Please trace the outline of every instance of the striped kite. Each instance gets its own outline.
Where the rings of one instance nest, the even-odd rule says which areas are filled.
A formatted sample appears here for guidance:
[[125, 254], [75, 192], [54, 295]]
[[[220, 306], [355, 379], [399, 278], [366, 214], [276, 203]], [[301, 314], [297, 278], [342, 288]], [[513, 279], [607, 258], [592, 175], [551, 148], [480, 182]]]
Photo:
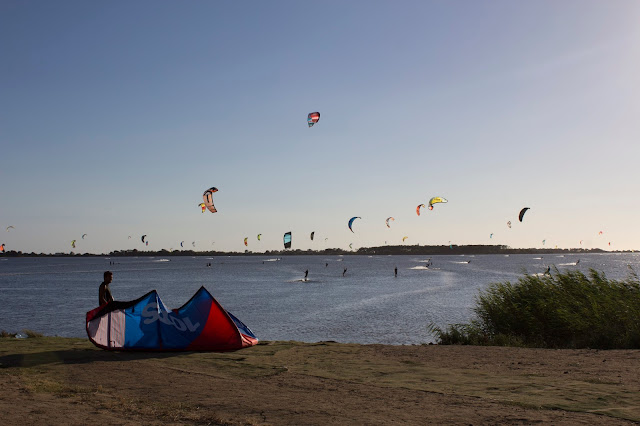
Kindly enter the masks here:
[[320, 113], [318, 112], [312, 112], [308, 114], [308, 124], [309, 128], [311, 127], [318, 122], [320, 117]]
[[213, 200], [213, 196], [212, 194], [218, 191], [218, 189], [214, 187], [212, 187], [208, 189], [203, 193], [203, 198], [205, 206], [206, 206], [211, 213], [215, 213], [218, 211], [217, 210], [214, 205]]

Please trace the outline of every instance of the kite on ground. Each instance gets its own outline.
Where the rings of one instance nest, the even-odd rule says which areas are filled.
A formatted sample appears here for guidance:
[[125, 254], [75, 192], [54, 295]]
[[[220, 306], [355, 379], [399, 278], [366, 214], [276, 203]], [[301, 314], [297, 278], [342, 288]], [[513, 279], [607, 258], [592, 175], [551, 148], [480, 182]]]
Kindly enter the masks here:
[[435, 196], [437, 197], [432, 197], [429, 202], [428, 205], [429, 210], [433, 210], [433, 205], [437, 203], [448, 203], [448, 200], [444, 199], [446, 198]]
[[218, 189], [214, 187], [212, 187], [208, 189], [203, 193], [203, 200], [205, 205], [211, 213], [215, 213], [218, 211], [217, 210], [214, 205], [213, 200], [213, 196], [212, 194], [218, 191]]
[[352, 233], [354, 233], [353, 228], [352, 230], [352, 225], [356, 218], [357, 219], [361, 219], [361, 217], [353, 217], [349, 220], [348, 225], [348, 226]]
[[416, 207], [416, 212], [419, 217], [420, 215], [420, 208], [423, 207], [423, 208], [426, 207], [425, 204], [421, 204]]
[[390, 227], [389, 222], [390, 220], [394, 221], [396, 220], [392, 217], [388, 217], [385, 222], [386, 222], [386, 225], [389, 229]]
[[308, 124], [309, 128], [311, 127], [318, 122], [320, 117], [320, 113], [318, 112], [312, 112], [308, 114]]
[[531, 208], [528, 207], [526, 207], [522, 209], [519, 214], [519, 221], [522, 222], [523, 220], [524, 214], [527, 213], [525, 212]]
[[88, 337], [93, 344], [105, 350], [186, 351], [228, 351], [237, 350], [257, 344], [258, 340], [251, 330], [237, 318], [223, 308], [205, 288], [201, 287], [187, 303], [178, 309], [170, 310], [166, 308], [155, 290], [133, 301], [111, 302], [88, 312], [86, 316], [86, 329]]
[[291, 248], [292, 241], [292, 237], [291, 232], [286, 232], [283, 237], [284, 248], [287, 249]]

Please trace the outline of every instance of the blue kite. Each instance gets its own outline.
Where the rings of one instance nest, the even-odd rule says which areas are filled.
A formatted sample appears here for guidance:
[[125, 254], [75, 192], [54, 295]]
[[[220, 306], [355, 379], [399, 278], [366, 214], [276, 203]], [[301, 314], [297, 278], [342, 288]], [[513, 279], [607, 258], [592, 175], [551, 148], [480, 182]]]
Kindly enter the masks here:
[[177, 351], [233, 351], [258, 344], [258, 339], [248, 327], [229, 312], [225, 310], [205, 288], [201, 287], [187, 303], [178, 309], [168, 310], [163, 304], [155, 290], [135, 300], [126, 302], [114, 301], [103, 305], [88, 312], [86, 316], [86, 329], [89, 340], [97, 346], [106, 350]]

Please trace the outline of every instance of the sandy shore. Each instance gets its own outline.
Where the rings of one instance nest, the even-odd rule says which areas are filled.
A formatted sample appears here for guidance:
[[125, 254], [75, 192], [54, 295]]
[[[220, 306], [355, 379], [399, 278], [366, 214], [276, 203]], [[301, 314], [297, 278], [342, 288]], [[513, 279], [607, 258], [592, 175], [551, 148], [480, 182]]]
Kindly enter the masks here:
[[556, 424], [627, 424], [640, 421], [640, 351], [554, 350], [488, 347], [355, 345], [333, 343], [263, 342], [258, 346], [231, 353], [119, 353], [98, 350], [85, 339], [45, 338], [26, 339], [0, 338], [0, 409], [3, 424], [181, 424], [268, 425], [383, 424], [525, 424], [537, 422]]

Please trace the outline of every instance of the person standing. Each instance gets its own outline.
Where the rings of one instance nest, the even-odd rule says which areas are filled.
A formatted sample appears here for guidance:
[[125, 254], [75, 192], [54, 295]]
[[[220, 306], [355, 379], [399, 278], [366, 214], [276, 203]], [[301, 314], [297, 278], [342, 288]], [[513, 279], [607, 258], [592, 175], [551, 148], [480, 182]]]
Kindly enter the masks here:
[[398, 271], [397, 265], [394, 270], [394, 276], [397, 277]]
[[110, 271], [104, 271], [104, 281], [100, 284], [99, 289], [99, 305], [101, 306], [108, 303], [112, 302], [114, 300], [111, 293], [109, 285], [112, 281], [113, 277], [113, 273]]

